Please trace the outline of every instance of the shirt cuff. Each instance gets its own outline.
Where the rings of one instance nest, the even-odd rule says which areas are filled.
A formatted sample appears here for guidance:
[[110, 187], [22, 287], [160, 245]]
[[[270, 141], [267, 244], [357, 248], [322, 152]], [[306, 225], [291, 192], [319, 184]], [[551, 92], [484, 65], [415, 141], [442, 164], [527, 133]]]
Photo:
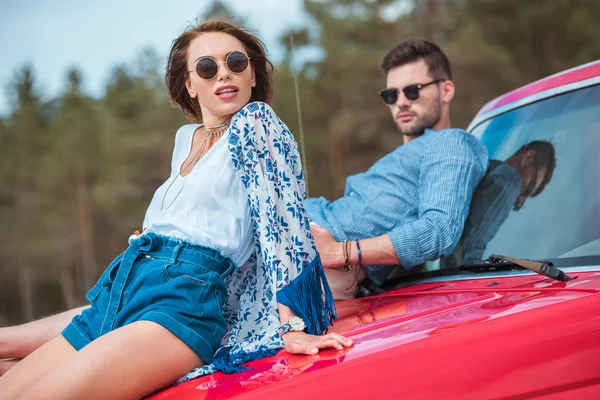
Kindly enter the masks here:
[[410, 268], [414, 266], [422, 264], [424, 260], [417, 233], [412, 225], [413, 224], [407, 224], [393, 230], [388, 234], [393, 244], [397, 256], [402, 266], [406, 268]]
[[462, 230], [458, 231], [453, 228], [453, 224], [445, 224], [438, 221], [435, 225], [425, 218], [423, 218], [413, 223], [404, 225], [395, 229], [389, 233], [397, 255], [402, 265], [407, 268], [422, 264], [426, 261], [433, 260], [451, 253], [454, 249], [459, 241]]

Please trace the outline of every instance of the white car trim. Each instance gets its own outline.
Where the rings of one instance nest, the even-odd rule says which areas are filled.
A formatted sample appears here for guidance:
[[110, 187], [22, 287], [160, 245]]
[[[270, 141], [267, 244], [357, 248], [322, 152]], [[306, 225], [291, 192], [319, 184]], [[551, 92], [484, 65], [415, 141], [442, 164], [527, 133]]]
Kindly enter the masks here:
[[534, 94], [513, 102], [476, 116], [467, 129], [471, 133], [473, 129], [482, 123], [496, 116], [526, 105], [535, 102], [586, 87], [600, 84], [600, 76], [595, 77], [550, 89]]

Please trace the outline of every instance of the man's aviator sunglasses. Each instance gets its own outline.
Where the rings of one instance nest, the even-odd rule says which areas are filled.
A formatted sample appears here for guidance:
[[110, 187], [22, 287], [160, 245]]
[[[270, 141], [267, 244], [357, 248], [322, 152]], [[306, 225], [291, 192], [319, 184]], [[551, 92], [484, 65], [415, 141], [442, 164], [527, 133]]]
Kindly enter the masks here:
[[[201, 57], [196, 64], [195, 72], [197, 73], [200, 78], [207, 80], [213, 79], [218, 74], [218, 66], [224, 63], [229, 70], [230, 71], [235, 74], [239, 74], [245, 71], [248, 67], [250, 61], [250, 57], [240, 51], [231, 51], [226, 57], [225, 62], [218, 62], [213, 58], [209, 56]], [[187, 71], [191, 73], [195, 71]]]
[[438, 79], [431, 82], [424, 84], [416, 84], [407, 86], [402, 89], [392, 88], [386, 89], [379, 92], [379, 94], [387, 105], [394, 105], [397, 101], [400, 89], [402, 91], [407, 99], [411, 101], [416, 101], [419, 97], [419, 90], [427, 86], [445, 81], [445, 79]]

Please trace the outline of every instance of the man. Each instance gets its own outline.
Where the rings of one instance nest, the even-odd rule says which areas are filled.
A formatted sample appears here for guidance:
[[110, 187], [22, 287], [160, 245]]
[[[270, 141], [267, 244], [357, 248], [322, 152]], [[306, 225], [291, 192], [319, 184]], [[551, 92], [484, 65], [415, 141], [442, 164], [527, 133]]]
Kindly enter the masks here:
[[[319, 226], [313, 225], [313, 233], [335, 297], [341, 299], [354, 296], [357, 280], [361, 279], [359, 268], [344, 268], [346, 264], [357, 265], [360, 244], [362, 265], [372, 266], [367, 270], [370, 278], [381, 283], [394, 265], [400, 264], [406, 269], [451, 253], [461, 236], [473, 193], [488, 167], [488, 151], [475, 137], [460, 129], [450, 129], [449, 105], [455, 93], [449, 61], [437, 45], [421, 39], [409, 39], [399, 43], [384, 56], [381, 66], [386, 75], [386, 89], [380, 93], [386, 102], [404, 140], [404, 144], [377, 162], [366, 172], [348, 178], [345, 195], [332, 203], [323, 198], [306, 200], [305, 205], [309, 218]], [[0, 328], [0, 357], [21, 358], [58, 334], [81, 309], [76, 309], [39, 321], [11, 328]], [[344, 241], [349, 241], [348, 256], [344, 258]]]
[[314, 222], [313, 231], [334, 295], [337, 299], [352, 297], [356, 288], [355, 282], [361, 278], [360, 271], [350, 270], [348, 265], [358, 265], [359, 247], [362, 265], [370, 266], [366, 270], [368, 277], [377, 284], [382, 284], [394, 265], [400, 264], [405, 270], [451, 253], [460, 239], [473, 192], [485, 173], [488, 163], [487, 150], [477, 139], [463, 130], [451, 129], [449, 107], [455, 92], [448, 58], [437, 45], [421, 39], [409, 39], [401, 42], [389, 51], [380, 64], [386, 76], [386, 89], [381, 92], [381, 98], [386, 102], [404, 140], [404, 144], [375, 163], [367, 172], [348, 177], [344, 196], [331, 202], [324, 198], [307, 199], [305, 205], [309, 218]]
[[518, 211], [522, 208], [527, 198], [538, 196], [551, 180], [556, 166], [555, 148], [549, 141], [533, 141], [523, 146], [505, 161], [490, 160], [490, 165], [482, 181], [474, 193], [469, 216], [465, 224], [464, 232], [456, 248], [452, 254], [442, 260], [442, 268], [453, 268], [470, 261], [481, 260], [486, 247], [496, 234], [500, 227], [508, 217], [511, 210]]

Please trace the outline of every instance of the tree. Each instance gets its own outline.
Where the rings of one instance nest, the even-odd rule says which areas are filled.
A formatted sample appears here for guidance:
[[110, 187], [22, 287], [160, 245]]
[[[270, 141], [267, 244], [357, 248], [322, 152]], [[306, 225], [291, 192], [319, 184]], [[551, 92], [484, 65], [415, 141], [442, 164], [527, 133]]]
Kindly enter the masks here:
[[[50, 141], [48, 147], [49, 151], [43, 161], [43, 177], [38, 185], [45, 210], [39, 217], [39, 223], [46, 229], [45, 252], [54, 254], [53, 259], [58, 261], [52, 267], [58, 270], [63, 291], [63, 297], [69, 307], [75, 307], [80, 301], [82, 289], [91, 287], [96, 279], [96, 258], [93, 211], [95, 207], [92, 190], [97, 172], [99, 137], [102, 127], [98, 114], [96, 102], [81, 92], [82, 74], [75, 68], [71, 68], [67, 73], [67, 89], [58, 102], [58, 108], [50, 124]], [[81, 277], [78, 281], [71, 280], [72, 275]]]
[[[398, 41], [403, 28], [395, 22], [386, 20], [386, 9], [398, 2], [393, 0], [366, 1], [348, 0], [334, 0], [324, 1], [304, 0], [306, 11], [316, 20], [320, 28], [320, 34], [314, 38], [304, 32], [293, 33], [302, 39], [298, 48], [300, 52], [304, 46], [319, 46], [324, 54], [324, 59], [304, 64], [299, 74], [302, 103], [305, 107], [304, 120], [308, 157], [308, 173], [312, 194], [335, 197], [341, 194], [346, 176], [363, 170], [384, 154], [399, 145], [402, 139], [396, 132], [388, 111], [376, 94], [384, 84], [384, 77], [377, 67], [385, 51]], [[277, 83], [277, 96], [281, 95], [283, 85], [290, 89], [282, 92], [291, 93], [289, 71], [289, 56], [280, 70], [280, 78]], [[279, 107], [278, 112], [284, 115], [291, 102], [288, 98], [286, 108]], [[318, 171], [328, 171], [315, 177], [310, 179]], [[290, 121], [297, 119], [288, 113]]]
[[445, 14], [450, 16], [446, 24], [444, 47], [452, 63], [457, 93], [452, 106], [453, 123], [464, 128], [479, 109], [487, 102], [500, 95], [530, 82], [575, 66], [600, 58], [600, 49], [596, 44], [600, 38], [600, 27], [594, 18], [600, 11], [600, 3], [593, 0], [533, 0], [525, 2], [517, 0], [466, 0], [450, 2], [446, 5]]
[[39, 161], [44, 151], [47, 138], [47, 124], [42, 112], [40, 96], [37, 92], [35, 74], [31, 65], [25, 65], [17, 71], [10, 87], [12, 97], [15, 105], [6, 122], [6, 127], [3, 134], [0, 158], [2, 159], [1, 179], [3, 184], [0, 197], [6, 205], [0, 212], [4, 227], [11, 227], [1, 233], [3, 250], [18, 277], [18, 281], [21, 315], [22, 319], [31, 319], [34, 315], [36, 303], [34, 293], [35, 278], [33, 267], [36, 254], [36, 242], [39, 237], [33, 218], [38, 204], [36, 196], [36, 175], [39, 169]]

